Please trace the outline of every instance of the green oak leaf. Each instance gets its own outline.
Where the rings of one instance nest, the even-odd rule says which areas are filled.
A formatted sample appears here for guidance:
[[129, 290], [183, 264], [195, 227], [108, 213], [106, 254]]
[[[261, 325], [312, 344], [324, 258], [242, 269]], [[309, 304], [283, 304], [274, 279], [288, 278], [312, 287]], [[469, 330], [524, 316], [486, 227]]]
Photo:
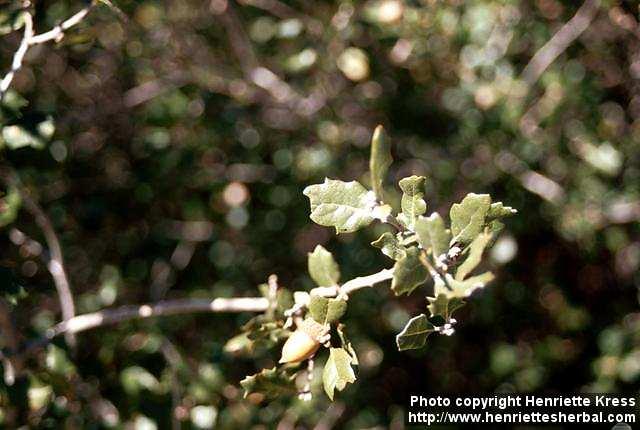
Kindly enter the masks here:
[[391, 287], [396, 295], [409, 294], [428, 279], [428, 271], [420, 260], [420, 250], [416, 247], [412, 247], [406, 250], [406, 255], [395, 263]]
[[492, 239], [492, 234], [486, 231], [476, 237], [471, 243], [468, 249], [468, 254], [465, 260], [458, 268], [455, 275], [455, 280], [460, 281], [464, 280], [468, 274], [474, 270], [480, 262], [485, 249]]
[[517, 210], [513, 208], [508, 206], [504, 206], [502, 202], [496, 202], [491, 204], [487, 214], [487, 219], [492, 220], [511, 216], [517, 213]]
[[443, 294], [439, 294], [435, 297], [427, 297], [429, 304], [427, 307], [430, 312], [431, 318], [440, 317], [446, 322], [452, 317], [454, 311], [462, 307], [465, 303], [462, 299], [454, 297], [450, 298]]
[[340, 320], [346, 311], [347, 307], [347, 302], [342, 299], [331, 299], [319, 296], [312, 295], [308, 307], [311, 317], [320, 324], [330, 324]]
[[434, 212], [428, 217], [419, 217], [416, 221], [415, 228], [418, 238], [418, 242], [425, 251], [431, 247], [432, 253], [436, 258], [448, 252], [451, 235], [450, 231], [446, 229], [443, 219], [438, 213]]
[[483, 231], [487, 214], [490, 208], [491, 202], [491, 197], [487, 194], [478, 194], [470, 193], [460, 203], [453, 204], [450, 210], [451, 230], [453, 237], [450, 243], [452, 245], [456, 244], [464, 246], [468, 244], [479, 234]]
[[367, 190], [357, 181], [345, 182], [337, 180], [325, 179], [324, 183], [311, 185], [305, 188], [303, 192], [310, 200], [311, 213], [310, 218], [319, 225], [335, 227], [337, 233], [352, 232], [370, 224], [374, 219], [373, 209], [375, 205], [375, 195]]
[[317, 245], [313, 252], [308, 254], [308, 270], [311, 277], [316, 283], [319, 286], [332, 286], [338, 284], [340, 277], [340, 271], [338, 265], [330, 252], [320, 245]]
[[425, 344], [427, 339], [430, 334], [436, 331], [434, 326], [428, 320], [425, 314], [421, 314], [412, 318], [411, 318], [400, 333], [396, 337], [396, 342], [399, 351], [422, 348]]
[[357, 366], [359, 363], [355, 350], [345, 334], [345, 328], [344, 324], [338, 324], [336, 330], [339, 336], [342, 348], [347, 351], [350, 355], [352, 359], [352, 364]]
[[373, 134], [371, 145], [370, 166], [371, 184], [376, 197], [379, 201], [383, 201], [383, 183], [389, 167], [393, 161], [390, 150], [390, 140], [383, 127], [379, 124], [376, 128]]
[[286, 371], [275, 368], [269, 369], [264, 369], [259, 373], [245, 377], [240, 383], [244, 390], [244, 395], [245, 399], [250, 393], [259, 393], [270, 399], [276, 398], [280, 396], [289, 396], [297, 393], [296, 387], [294, 382], [295, 374], [289, 375]]
[[494, 275], [490, 272], [486, 272], [479, 275], [473, 276], [461, 281], [456, 280], [449, 274], [445, 275], [445, 280], [440, 279], [436, 279], [434, 285], [434, 293], [436, 296], [443, 294], [449, 298], [465, 298], [470, 296], [475, 290], [483, 288], [487, 284], [494, 279]]
[[403, 193], [401, 200], [401, 205], [402, 213], [397, 217], [408, 229], [413, 230], [415, 221], [419, 215], [423, 215], [426, 211], [426, 203], [424, 200], [424, 191], [426, 178], [422, 176], [414, 176], [401, 179], [399, 185]]
[[347, 383], [353, 383], [356, 379], [355, 373], [352, 367], [353, 359], [351, 355], [343, 348], [330, 348], [330, 355], [324, 367], [322, 376], [324, 389], [329, 398], [333, 401], [335, 389], [341, 391], [346, 387]]
[[398, 260], [402, 258], [406, 255], [406, 248], [401, 243], [396, 236], [389, 232], [385, 232], [375, 241], [370, 244], [377, 248], [381, 249], [382, 253], [388, 257], [394, 260]]
[[490, 243], [491, 246], [501, 231], [505, 228], [505, 224], [498, 220], [494, 220], [488, 223], [488, 225], [489, 231], [492, 233], [493, 239]]

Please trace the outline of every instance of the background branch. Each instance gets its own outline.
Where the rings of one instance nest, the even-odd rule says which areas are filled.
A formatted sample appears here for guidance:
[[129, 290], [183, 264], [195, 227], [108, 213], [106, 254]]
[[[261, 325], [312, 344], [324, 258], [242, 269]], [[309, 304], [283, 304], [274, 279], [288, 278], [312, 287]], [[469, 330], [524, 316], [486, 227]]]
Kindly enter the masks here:
[[532, 58], [523, 71], [521, 77], [529, 86], [533, 85], [557, 57], [578, 37], [586, 30], [597, 14], [600, 4], [600, 0], [586, 0], [576, 13]]
[[78, 12], [49, 31], [34, 36], [33, 23], [33, 15], [29, 12], [24, 12], [24, 30], [23, 37], [19, 46], [13, 57], [11, 69], [0, 82], [0, 101], [2, 99], [9, 88], [17, 71], [21, 69], [26, 54], [30, 47], [35, 45], [44, 43], [52, 40], [59, 41], [64, 35], [65, 31], [81, 22], [87, 15], [93, 6], [92, 2]]
[[[16, 188], [21, 198], [24, 208], [33, 216], [36, 223], [43, 233], [50, 254], [50, 258], [47, 267], [52, 276], [58, 294], [62, 315], [64, 320], [68, 320], [74, 317], [75, 313], [75, 306], [70, 284], [65, 266], [61, 244], [53, 226], [50, 220], [44, 211], [23, 186], [17, 175], [13, 169], [5, 165], [0, 173], [0, 177], [7, 186]], [[75, 339], [72, 333], [64, 336], [71, 346], [75, 345]]]
[[65, 321], [60, 322], [47, 333], [47, 337], [51, 339], [65, 333], [76, 333], [103, 326], [122, 322], [134, 319], [141, 319], [153, 317], [201, 312], [262, 312], [268, 309], [269, 304], [268, 299], [260, 297], [251, 297], [249, 298], [217, 298], [212, 300], [208, 299], [183, 299], [167, 300], [152, 304], [130, 305], [79, 315]]

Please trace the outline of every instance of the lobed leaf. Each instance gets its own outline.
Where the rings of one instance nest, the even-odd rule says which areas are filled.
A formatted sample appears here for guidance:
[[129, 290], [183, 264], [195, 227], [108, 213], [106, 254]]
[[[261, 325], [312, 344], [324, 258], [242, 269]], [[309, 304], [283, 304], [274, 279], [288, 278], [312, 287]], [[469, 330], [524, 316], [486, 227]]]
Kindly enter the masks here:
[[347, 307], [347, 302], [342, 299], [331, 299], [313, 295], [311, 298], [308, 306], [309, 312], [312, 318], [319, 323], [324, 325], [333, 323], [340, 320], [346, 311]]
[[468, 274], [474, 270], [481, 261], [483, 252], [492, 239], [492, 234], [486, 231], [476, 237], [470, 244], [468, 254], [465, 260], [458, 268], [455, 275], [455, 280], [460, 281], [464, 280]]
[[434, 326], [428, 320], [425, 314], [421, 314], [412, 318], [411, 318], [400, 333], [396, 337], [397, 346], [399, 351], [422, 348], [425, 344], [427, 339], [430, 334], [436, 331]]
[[479, 275], [474, 276], [461, 281], [454, 279], [451, 275], [447, 274], [445, 280], [438, 279], [435, 283], [434, 289], [434, 293], [436, 296], [443, 294], [449, 298], [464, 298], [468, 297], [476, 290], [482, 288], [487, 284], [494, 279], [494, 275], [490, 272], [486, 272]]
[[355, 350], [345, 334], [344, 329], [345, 328], [344, 324], [338, 324], [336, 330], [340, 339], [342, 348], [347, 351], [350, 355], [352, 359], [352, 364], [357, 366], [359, 363]]
[[333, 401], [335, 389], [341, 391], [346, 387], [347, 383], [353, 383], [356, 379], [355, 373], [352, 367], [353, 359], [351, 355], [343, 348], [330, 348], [330, 354], [323, 370], [323, 381], [324, 389], [329, 398]]
[[426, 268], [420, 260], [420, 250], [416, 247], [412, 247], [406, 250], [406, 255], [397, 261], [394, 266], [394, 270], [391, 287], [396, 295], [409, 294], [428, 279], [428, 272]]
[[498, 219], [506, 217], [511, 216], [517, 213], [517, 210], [513, 208], [508, 206], [504, 206], [502, 202], [496, 202], [491, 204], [489, 210], [487, 214], [487, 219], [490, 220]]
[[390, 143], [389, 138], [384, 129], [380, 124], [374, 131], [371, 144], [370, 166], [371, 184], [376, 197], [379, 201], [383, 201], [383, 183], [389, 167], [393, 161], [390, 150]]
[[491, 205], [491, 197], [487, 194], [478, 194], [470, 193], [458, 204], [453, 204], [450, 210], [451, 228], [451, 232], [453, 236], [450, 245], [457, 244], [463, 246], [467, 245], [478, 235], [483, 231], [485, 224], [486, 217]]
[[313, 252], [308, 254], [308, 270], [311, 277], [316, 283], [319, 286], [332, 286], [338, 284], [340, 277], [340, 272], [339, 267], [332, 254], [320, 245], [317, 245]]
[[294, 394], [297, 392], [294, 380], [295, 375], [288, 375], [285, 370], [280, 370], [275, 367], [271, 369], [264, 369], [259, 373], [245, 377], [240, 383], [244, 390], [244, 395], [245, 399], [250, 393], [259, 393], [270, 399]]
[[337, 233], [352, 232], [370, 224], [374, 220], [373, 209], [375, 205], [375, 195], [367, 190], [359, 183], [355, 181], [347, 182], [336, 180], [325, 179], [325, 183], [308, 186], [303, 192], [310, 200], [311, 213], [310, 218], [319, 225], [335, 227]]
[[424, 250], [431, 248], [433, 254], [436, 258], [447, 253], [451, 239], [451, 235], [450, 231], [446, 229], [444, 221], [438, 213], [434, 212], [428, 217], [419, 217], [416, 221], [415, 228], [418, 238], [418, 242]]
[[462, 299], [455, 297], [448, 297], [444, 294], [439, 294], [435, 297], [426, 297], [429, 303], [428, 308], [431, 318], [440, 317], [446, 322], [452, 317], [454, 311], [465, 305], [465, 303]]
[[413, 230], [415, 221], [419, 215], [423, 215], [426, 211], [426, 203], [424, 200], [424, 192], [426, 177], [414, 175], [400, 180], [399, 185], [403, 193], [401, 200], [401, 205], [402, 213], [397, 217], [408, 229]]
[[401, 244], [397, 237], [391, 233], [385, 232], [375, 241], [370, 244], [377, 248], [381, 249], [382, 253], [390, 258], [394, 260], [398, 260], [402, 258], [406, 255], [406, 250], [405, 246]]

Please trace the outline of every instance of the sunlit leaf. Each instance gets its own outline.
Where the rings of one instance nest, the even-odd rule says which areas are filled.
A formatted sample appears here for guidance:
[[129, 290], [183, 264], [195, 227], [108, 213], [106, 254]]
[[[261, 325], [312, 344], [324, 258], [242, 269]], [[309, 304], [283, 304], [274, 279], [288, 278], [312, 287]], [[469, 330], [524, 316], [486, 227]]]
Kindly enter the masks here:
[[418, 241], [422, 248], [426, 250], [431, 248], [433, 256], [437, 257], [447, 253], [451, 239], [451, 233], [446, 228], [443, 220], [438, 213], [435, 212], [428, 217], [420, 217], [416, 220], [415, 229], [418, 237]]
[[401, 200], [401, 205], [402, 213], [397, 217], [405, 226], [411, 230], [413, 230], [415, 222], [418, 216], [423, 215], [426, 211], [426, 203], [424, 200], [424, 191], [426, 178], [422, 176], [414, 176], [401, 179], [399, 185], [403, 193]]
[[362, 185], [355, 181], [347, 182], [336, 180], [325, 179], [325, 183], [308, 186], [303, 193], [310, 199], [311, 213], [311, 219], [320, 225], [335, 227], [337, 233], [353, 232], [371, 223], [374, 219], [372, 210], [375, 205], [375, 195], [365, 189]]
[[271, 369], [264, 369], [258, 373], [244, 378], [240, 383], [244, 390], [244, 398], [253, 393], [259, 393], [270, 399], [276, 398], [280, 396], [290, 396], [297, 392], [294, 380], [296, 374], [290, 375], [285, 371], [274, 367]]
[[453, 204], [450, 210], [451, 230], [453, 237], [451, 241], [451, 245], [456, 244], [465, 246], [471, 242], [477, 235], [481, 233], [485, 225], [485, 219], [490, 208], [491, 202], [491, 197], [487, 194], [478, 194], [470, 193], [458, 204]]
[[450, 298], [454, 297], [461, 298], [469, 297], [475, 290], [483, 288], [494, 279], [494, 275], [490, 272], [486, 272], [479, 275], [473, 276], [461, 281], [455, 280], [452, 276], [447, 274], [444, 281], [436, 280], [434, 287], [434, 294], [437, 296], [443, 294]]
[[352, 367], [353, 359], [351, 355], [343, 348], [330, 348], [330, 354], [323, 371], [323, 383], [324, 389], [329, 398], [333, 400], [335, 390], [342, 391], [348, 383], [353, 383], [356, 379], [355, 373]]
[[517, 213], [517, 210], [513, 208], [508, 206], [504, 206], [502, 202], [496, 202], [491, 204], [487, 214], [487, 219], [490, 220], [502, 218], [511, 216]]
[[342, 348], [348, 352], [351, 356], [352, 360], [352, 364], [357, 366], [359, 363], [355, 350], [347, 337], [345, 332], [345, 328], [344, 324], [338, 324], [337, 328], [336, 330], [340, 339], [341, 344]]
[[313, 252], [308, 254], [308, 270], [311, 277], [314, 280], [318, 286], [332, 286], [338, 284], [340, 277], [340, 271], [338, 265], [330, 252], [320, 245], [317, 245]]
[[370, 244], [377, 248], [381, 249], [382, 253], [392, 259], [397, 260], [403, 258], [406, 254], [406, 249], [400, 242], [396, 236], [389, 232], [385, 232], [375, 241]]
[[489, 232], [483, 232], [474, 239], [469, 246], [468, 253], [464, 261], [457, 269], [455, 276], [456, 281], [461, 281], [465, 279], [467, 275], [473, 271], [481, 261], [483, 252], [493, 237]]
[[374, 193], [379, 201], [383, 201], [383, 183], [389, 167], [392, 163], [392, 157], [390, 151], [390, 140], [383, 127], [380, 124], [375, 130], [372, 139], [371, 145], [370, 166], [371, 182]]
[[340, 320], [346, 311], [347, 307], [347, 302], [342, 299], [333, 299], [317, 296], [312, 296], [308, 306], [311, 317], [320, 324], [330, 324]]

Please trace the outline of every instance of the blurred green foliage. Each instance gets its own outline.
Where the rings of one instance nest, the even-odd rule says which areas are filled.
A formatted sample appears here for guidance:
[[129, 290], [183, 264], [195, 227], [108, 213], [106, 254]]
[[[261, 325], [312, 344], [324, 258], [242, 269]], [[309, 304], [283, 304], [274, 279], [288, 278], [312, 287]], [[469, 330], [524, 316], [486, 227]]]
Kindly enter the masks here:
[[[258, 395], [243, 399], [240, 379], [278, 361], [273, 351], [258, 347], [248, 356], [222, 348], [251, 315], [200, 314], [132, 322], [80, 334], [75, 352], [61, 339], [27, 361], [27, 372], [11, 384], [0, 382], [0, 423], [9, 429], [23, 423], [35, 428], [311, 428], [318, 423], [339, 428], [402, 427], [407, 392], [594, 391], [638, 390], [640, 383], [638, 288], [640, 284], [640, 122], [638, 6], [629, 0], [601, 1], [590, 24], [533, 83], [522, 78], [527, 63], [581, 7], [573, 1], [451, 0], [290, 1], [237, 0], [113, 0], [117, 10], [101, 3], [60, 41], [32, 47], [3, 102], [0, 114], [3, 161], [11, 164], [51, 218], [63, 245], [78, 312], [174, 297], [252, 296], [272, 272], [288, 290], [308, 289], [307, 255], [320, 243], [339, 260], [343, 279], [370, 273], [389, 263], [370, 243], [385, 231], [380, 227], [341, 236], [310, 221], [303, 187], [330, 177], [370, 185], [367, 171], [371, 130], [381, 122], [393, 140], [392, 182], [413, 174], [427, 177], [425, 201], [440, 214], [469, 192], [488, 193], [520, 210], [491, 250], [494, 283], [474, 298], [474, 305], [461, 310], [456, 336], [432, 338], [423, 350], [397, 353], [394, 338], [410, 317], [423, 311], [424, 297], [393, 298], [385, 289], [364, 289], [348, 305], [349, 335], [359, 358], [358, 384], [349, 384], [332, 405], [315, 385], [311, 402], [284, 397], [266, 405]], [[1, 231], [3, 284], [21, 340], [36, 339], [61, 318], [55, 290], [43, 260], [42, 232], [11, 189], [3, 189], [2, 222], [18, 217]], [[0, 9], [0, 55], [2, 70], [8, 71], [22, 34], [19, 8], [11, 1]], [[36, 31], [48, 30], [83, 6], [83, 1], [34, 2]], [[388, 186], [384, 197], [400, 208], [401, 189]]]

